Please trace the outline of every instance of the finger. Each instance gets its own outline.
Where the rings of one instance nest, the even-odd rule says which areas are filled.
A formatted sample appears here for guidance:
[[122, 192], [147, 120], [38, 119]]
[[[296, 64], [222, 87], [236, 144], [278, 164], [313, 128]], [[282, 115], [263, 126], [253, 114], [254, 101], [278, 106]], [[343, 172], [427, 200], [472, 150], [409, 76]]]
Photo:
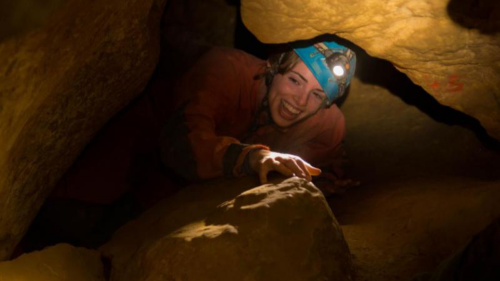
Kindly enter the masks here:
[[292, 177], [293, 176], [293, 172], [288, 168], [284, 165], [278, 161], [274, 161], [273, 164], [274, 164], [273, 166], [274, 170], [275, 170], [283, 175], [288, 177]]
[[306, 178], [306, 174], [305, 173], [299, 166], [294, 159], [290, 158], [283, 158], [280, 162], [293, 172], [297, 176], [302, 178]]
[[308, 181], [311, 181], [311, 176], [307, 168], [306, 167], [305, 163], [300, 159], [296, 159], [296, 161], [297, 165], [301, 168], [302, 172], [303, 170], [305, 175]]
[[322, 172], [321, 169], [319, 169], [310, 165], [311, 164], [306, 164], [307, 171], [308, 171], [311, 176], [319, 176], [321, 173]]
[[267, 175], [269, 171], [268, 165], [266, 165], [265, 163], [261, 165], [259, 171], [259, 177], [261, 184], [266, 184], [267, 182]]

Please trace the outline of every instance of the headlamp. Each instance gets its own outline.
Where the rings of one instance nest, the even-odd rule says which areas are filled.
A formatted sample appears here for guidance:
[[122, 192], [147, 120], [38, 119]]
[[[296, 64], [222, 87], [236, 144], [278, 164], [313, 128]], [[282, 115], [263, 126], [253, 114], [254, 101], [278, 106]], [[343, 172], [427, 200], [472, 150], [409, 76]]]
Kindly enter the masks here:
[[341, 53], [332, 53], [327, 57], [326, 58], [326, 64], [333, 74], [335, 78], [341, 79], [345, 78], [346, 74], [348, 71], [349, 67], [349, 63], [347, 57]]
[[339, 65], [335, 65], [332, 69], [332, 73], [333, 72], [335, 76], [340, 77], [344, 76], [345, 72], [344, 68], [343, 67]]
[[356, 62], [356, 58], [354, 52], [346, 47], [331, 41], [325, 41], [309, 45], [305, 45], [297, 44], [294, 48], [295, 53], [299, 56], [313, 74], [323, 89], [328, 99], [328, 104], [330, 104], [343, 95], [354, 74]]

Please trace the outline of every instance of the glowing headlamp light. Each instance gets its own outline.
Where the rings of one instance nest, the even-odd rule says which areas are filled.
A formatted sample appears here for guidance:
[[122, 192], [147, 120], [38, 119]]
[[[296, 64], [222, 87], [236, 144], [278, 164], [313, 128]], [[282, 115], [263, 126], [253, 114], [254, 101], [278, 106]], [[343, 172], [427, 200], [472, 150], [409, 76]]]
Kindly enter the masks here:
[[343, 95], [350, 82], [354, 74], [356, 62], [355, 53], [346, 47], [338, 44], [332, 41], [323, 41], [311, 45], [298, 42], [294, 48], [295, 52], [310, 70], [320, 84], [328, 99], [328, 105], [332, 104], [334, 101]]
[[348, 58], [344, 55], [340, 53], [332, 53], [326, 58], [326, 62], [328, 66], [328, 67], [336, 78], [340, 80], [345, 77], [349, 69], [349, 63]]
[[333, 67], [332, 71], [335, 76], [340, 77], [344, 75], [345, 73], [345, 71], [343, 67], [339, 65], [337, 65]]

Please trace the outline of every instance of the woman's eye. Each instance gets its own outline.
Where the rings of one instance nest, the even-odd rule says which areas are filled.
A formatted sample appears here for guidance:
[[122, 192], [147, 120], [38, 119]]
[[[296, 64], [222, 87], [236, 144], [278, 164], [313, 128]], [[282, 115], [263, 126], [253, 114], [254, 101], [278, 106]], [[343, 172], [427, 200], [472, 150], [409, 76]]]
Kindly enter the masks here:
[[299, 85], [299, 84], [298, 80], [292, 77], [289, 77], [289, 80], [293, 83], [297, 85]]
[[321, 100], [323, 100], [323, 95], [317, 92], [313, 92], [313, 96], [318, 99]]

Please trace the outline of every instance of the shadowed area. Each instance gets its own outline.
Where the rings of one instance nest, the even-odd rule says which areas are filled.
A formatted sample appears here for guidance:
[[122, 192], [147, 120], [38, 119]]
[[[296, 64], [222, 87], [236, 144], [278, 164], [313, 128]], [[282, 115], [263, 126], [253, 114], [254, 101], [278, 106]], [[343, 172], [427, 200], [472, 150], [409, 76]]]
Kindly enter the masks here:
[[451, 19], [460, 25], [466, 28], [479, 30], [481, 33], [494, 35], [500, 31], [500, 2], [493, 0], [450, 0], [447, 6], [447, 11]]

